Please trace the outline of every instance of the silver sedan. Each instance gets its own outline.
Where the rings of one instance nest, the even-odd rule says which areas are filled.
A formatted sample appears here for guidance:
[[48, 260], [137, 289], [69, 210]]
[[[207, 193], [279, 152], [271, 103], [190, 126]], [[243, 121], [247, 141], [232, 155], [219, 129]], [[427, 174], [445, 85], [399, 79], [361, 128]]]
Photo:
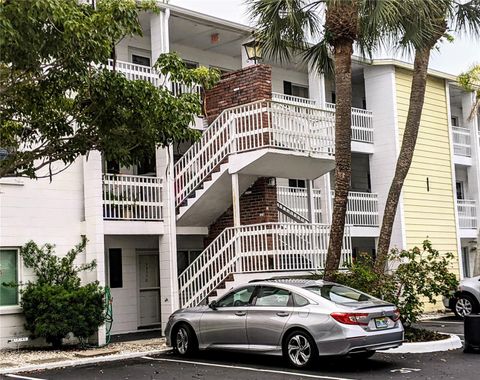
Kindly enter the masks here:
[[178, 310], [170, 316], [166, 329], [167, 344], [173, 347], [179, 355], [189, 355], [200, 349], [219, 349], [235, 351], [243, 351], [284, 356], [292, 366], [302, 368], [311, 365], [319, 356], [336, 355], [348, 355], [365, 358], [372, 356], [378, 350], [384, 350], [400, 346], [403, 341], [403, 329], [396, 306], [351, 288], [331, 282], [304, 280], [271, 280], [251, 283], [233, 289], [217, 301], [213, 301], [209, 305]]

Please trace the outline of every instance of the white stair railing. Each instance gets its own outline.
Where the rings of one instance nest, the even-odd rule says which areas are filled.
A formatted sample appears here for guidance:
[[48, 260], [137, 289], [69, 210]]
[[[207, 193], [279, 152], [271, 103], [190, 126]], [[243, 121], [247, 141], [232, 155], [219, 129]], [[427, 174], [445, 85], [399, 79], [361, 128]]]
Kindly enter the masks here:
[[293, 105], [297, 105], [311, 107], [315, 107], [319, 108], [316, 101], [313, 99], [306, 98], [290, 95], [273, 92], [272, 93], [272, 100], [284, 103]]
[[[286, 186], [277, 186], [277, 201], [285, 205], [303, 217], [308, 220], [309, 215], [308, 194], [306, 189]], [[314, 221], [316, 223], [322, 223], [322, 208], [321, 191], [318, 189], [313, 189]], [[292, 222], [285, 215], [279, 214], [279, 221], [284, 222]]]
[[454, 154], [460, 156], [471, 157], [471, 137], [470, 130], [466, 128], [458, 127], [452, 127], [453, 134], [453, 138]]
[[117, 220], [132, 220], [157, 221], [163, 219], [163, 199], [162, 194], [163, 186], [163, 182], [162, 178], [146, 176], [132, 175], [120, 175], [107, 173], [103, 175], [103, 209], [104, 219]]
[[459, 228], [464, 229], [473, 229], [477, 228], [477, 224], [476, 201], [474, 200], [462, 200], [458, 199], [457, 202], [457, 209], [459, 220]]
[[175, 165], [175, 177], [176, 207], [182, 203], [229, 154], [249, 151], [257, 149], [270, 147], [301, 152], [311, 155], [313, 154], [333, 156], [334, 152], [334, 129], [333, 114], [327, 111], [297, 106], [271, 101], [259, 101], [224, 110], [204, 132], [200, 140], [193, 145], [189, 149]]
[[[246, 273], [288, 271], [310, 271], [324, 268], [329, 238], [329, 226], [320, 224], [276, 223], [267, 223], [237, 227], [227, 228], [219, 235], [179, 277], [180, 307], [189, 307], [197, 305], [201, 302], [231, 273]], [[351, 240], [349, 226], [346, 226], [341, 263], [343, 269], [351, 261]]]

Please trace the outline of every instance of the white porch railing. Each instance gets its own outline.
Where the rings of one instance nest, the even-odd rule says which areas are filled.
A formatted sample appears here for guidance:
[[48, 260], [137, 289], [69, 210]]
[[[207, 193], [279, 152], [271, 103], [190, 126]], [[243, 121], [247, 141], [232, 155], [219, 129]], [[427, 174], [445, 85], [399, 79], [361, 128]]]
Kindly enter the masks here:
[[[373, 143], [373, 115], [372, 111], [362, 109], [353, 107], [351, 109], [352, 140], [355, 141], [367, 143]], [[336, 105], [332, 103], [325, 103], [327, 110], [335, 112], [336, 109]]]
[[163, 201], [162, 196], [163, 182], [162, 178], [146, 176], [128, 175], [103, 174], [103, 209], [104, 219], [115, 220], [132, 220], [157, 221], [163, 219]]
[[306, 98], [295, 96], [284, 94], [273, 92], [272, 93], [272, 100], [285, 103], [287, 104], [303, 106], [309, 107], [320, 108], [317, 104], [317, 102], [313, 99]]
[[[358, 226], [375, 227], [379, 226], [378, 196], [378, 194], [376, 193], [358, 192], [350, 191], [348, 195], [347, 210], [346, 219], [345, 223], [351, 225]], [[334, 193], [332, 190], [332, 201], [333, 203]]]
[[[324, 268], [329, 237], [329, 226], [320, 224], [276, 223], [266, 223], [225, 229], [199, 256], [179, 277], [180, 307], [188, 307], [198, 305], [231, 273], [249, 273], [273, 271], [315, 270]], [[351, 240], [348, 226], [346, 226], [341, 265], [351, 262]]]
[[193, 145], [189, 149], [175, 165], [176, 206], [180, 205], [229, 154], [270, 147], [295, 151], [309, 154], [333, 156], [334, 152], [334, 126], [332, 113], [322, 110], [292, 106], [287, 104], [270, 101], [259, 101], [224, 110], [204, 132], [200, 140]]
[[[116, 70], [121, 73], [124, 74], [127, 79], [132, 80], [143, 80], [147, 81], [151, 83], [155, 86], [159, 87], [163, 81], [160, 78], [160, 74], [151, 67], [117, 60], [116, 63]], [[107, 67], [111, 70], [113, 70], [113, 60], [109, 58]]]
[[453, 135], [453, 140], [454, 154], [461, 156], [471, 157], [471, 137], [470, 130], [466, 128], [458, 127], [452, 127]]
[[[372, 111], [351, 107], [352, 129], [352, 140], [367, 143], [373, 143], [373, 115]], [[305, 98], [301, 97], [272, 92], [272, 100], [281, 102], [292, 105], [321, 109], [321, 105], [317, 103], [314, 99]], [[327, 102], [325, 105], [325, 109], [334, 113], [336, 109], [336, 104]]]
[[[308, 194], [306, 189], [286, 186], [277, 186], [277, 201], [283, 204], [295, 212], [299, 214], [304, 218], [308, 220], [309, 216]], [[322, 211], [321, 194], [319, 189], [313, 189], [313, 207], [314, 223], [322, 223]], [[285, 214], [279, 213], [279, 222], [292, 222]]]
[[457, 200], [457, 209], [459, 220], [459, 227], [462, 229], [477, 229], [477, 219], [476, 200]]
[[[153, 84], [154, 86], [159, 87], [164, 84], [164, 77], [152, 67], [116, 60], [116, 70], [125, 75], [126, 78], [130, 80], [145, 80]], [[181, 83], [171, 82], [171, 91], [176, 96], [186, 93], [195, 93], [201, 96], [201, 86], [197, 84], [190, 86]], [[109, 58], [107, 66], [110, 70], [113, 70], [113, 60]]]

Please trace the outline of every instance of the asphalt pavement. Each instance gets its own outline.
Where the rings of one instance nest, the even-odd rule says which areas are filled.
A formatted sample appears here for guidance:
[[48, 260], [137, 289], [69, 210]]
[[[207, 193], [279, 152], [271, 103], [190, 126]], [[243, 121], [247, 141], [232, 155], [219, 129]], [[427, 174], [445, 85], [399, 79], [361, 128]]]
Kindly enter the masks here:
[[[7, 375], [1, 379], [53, 380], [68, 379], [90, 380], [149, 379], [149, 380], [184, 379], [206, 380], [213, 379], [260, 379], [264, 380], [277, 379], [315, 379], [338, 380], [369, 379], [375, 380], [394, 379], [458, 379], [463, 380], [478, 379], [480, 371], [480, 354], [466, 354], [461, 350], [443, 352], [418, 354], [398, 354], [378, 353], [368, 360], [361, 361], [347, 358], [322, 358], [314, 368], [300, 371], [289, 368], [283, 358], [233, 353], [203, 352], [187, 360], [169, 352], [159, 355], [129, 360], [105, 363], [94, 365], [28, 373], [12, 375]], [[463, 341], [463, 322], [452, 318], [420, 322], [423, 327], [446, 332], [458, 334]]]

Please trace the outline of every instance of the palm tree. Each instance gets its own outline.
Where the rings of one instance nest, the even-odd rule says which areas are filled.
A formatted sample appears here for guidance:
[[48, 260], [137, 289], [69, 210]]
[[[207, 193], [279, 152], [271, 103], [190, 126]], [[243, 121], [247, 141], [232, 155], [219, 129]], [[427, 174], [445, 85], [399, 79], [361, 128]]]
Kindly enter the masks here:
[[425, 0], [421, 12], [413, 11], [407, 9], [400, 20], [402, 33], [402, 37], [399, 41], [401, 46], [413, 50], [415, 55], [409, 106], [402, 144], [396, 166], [395, 173], [389, 191], [385, 207], [377, 250], [377, 255], [375, 266], [376, 272], [383, 272], [387, 260], [394, 220], [402, 188], [412, 162], [415, 147], [420, 125], [420, 121], [425, 97], [428, 65], [431, 51], [442, 37], [446, 36], [447, 31], [452, 30], [459, 32], [467, 31], [476, 36], [480, 35], [480, 2], [476, 0], [460, 3], [454, 0]]
[[[252, 18], [256, 20], [257, 28], [256, 37], [262, 45], [265, 54], [282, 61], [289, 61], [294, 56], [300, 57], [302, 61], [315, 67], [326, 74], [333, 74], [337, 101], [335, 119], [335, 194], [331, 230], [324, 277], [329, 280], [340, 264], [348, 194], [350, 185], [351, 169], [351, 109], [352, 95], [351, 74], [352, 56], [354, 44], [358, 45], [365, 54], [371, 52], [376, 42], [398, 27], [398, 21], [405, 9], [420, 9], [424, 0], [247, 0]], [[318, 15], [325, 10], [324, 19]]]

